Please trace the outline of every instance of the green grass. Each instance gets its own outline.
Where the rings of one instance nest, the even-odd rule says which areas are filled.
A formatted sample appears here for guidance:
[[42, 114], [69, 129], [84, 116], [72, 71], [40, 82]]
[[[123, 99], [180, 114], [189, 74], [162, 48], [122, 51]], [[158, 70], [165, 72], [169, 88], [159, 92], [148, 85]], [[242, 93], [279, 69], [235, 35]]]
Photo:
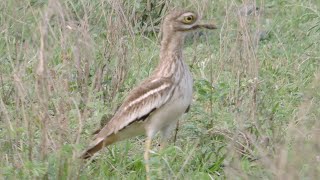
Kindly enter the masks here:
[[[24, 1], [13, 0], [0, 2], [0, 179], [140, 179], [145, 177], [143, 157], [144, 140], [143, 136], [130, 139], [105, 148], [92, 163], [83, 163], [76, 157], [86, 146], [92, 137], [91, 133], [99, 127], [101, 118], [105, 115], [112, 115], [132, 87], [149, 75], [157, 64], [160, 45], [157, 30], [159, 19], [167, 12], [165, 8], [160, 14], [161, 2], [151, 0], [154, 6], [150, 15], [146, 10], [146, 1], [112, 2], [95, 0], [91, 1], [77, 1], [69, 0], [58, 2], [40, 0]], [[186, 7], [200, 11], [205, 19], [214, 19], [219, 26], [217, 31], [203, 31], [201, 36], [188, 36], [184, 50], [185, 58], [194, 76], [194, 97], [191, 111], [182, 117], [177, 135], [177, 141], [163, 151], [158, 150], [156, 137], [151, 156], [152, 179], [319, 179], [320, 169], [319, 123], [320, 111], [320, 54], [320, 2], [310, 0], [285, 0], [255, 1], [262, 13], [243, 17], [238, 16], [236, 11], [244, 5], [239, 1], [204, 1], [181, 0], [170, 3], [167, 7]], [[258, 30], [266, 32], [266, 36], [257, 43], [253, 41]], [[44, 65], [39, 65], [43, 59]]]

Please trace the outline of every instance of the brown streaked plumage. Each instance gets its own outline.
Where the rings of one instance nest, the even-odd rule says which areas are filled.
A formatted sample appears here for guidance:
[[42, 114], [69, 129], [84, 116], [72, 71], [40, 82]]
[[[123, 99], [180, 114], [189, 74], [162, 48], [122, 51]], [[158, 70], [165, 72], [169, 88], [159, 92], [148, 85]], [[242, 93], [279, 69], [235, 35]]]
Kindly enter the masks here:
[[162, 27], [163, 37], [161, 42], [160, 61], [158, 65], [151, 76], [145, 80], [131, 91], [128, 96], [108, 123], [94, 136], [94, 140], [90, 143], [89, 147], [80, 157], [85, 159], [88, 158], [105, 146], [121, 140], [143, 134], [147, 135], [145, 155], [147, 174], [149, 171], [148, 160], [151, 141], [155, 134], [160, 131], [163, 139], [162, 143], [165, 143], [171, 131], [182, 114], [188, 110], [192, 100], [192, 88], [193, 80], [187, 64], [183, 61], [182, 48], [186, 32], [200, 28], [215, 29], [215, 25], [211, 24], [200, 24], [199, 19], [197, 14], [191, 11], [186, 11], [176, 10], [168, 14], [164, 19]]

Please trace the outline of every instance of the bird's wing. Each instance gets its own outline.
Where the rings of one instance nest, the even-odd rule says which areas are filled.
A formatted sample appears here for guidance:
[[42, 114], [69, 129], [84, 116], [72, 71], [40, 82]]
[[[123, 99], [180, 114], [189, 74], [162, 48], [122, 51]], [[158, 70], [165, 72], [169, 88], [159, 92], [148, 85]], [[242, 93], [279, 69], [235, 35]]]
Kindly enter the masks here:
[[171, 98], [174, 91], [174, 87], [173, 83], [170, 78], [150, 78], [146, 80], [136, 88], [131, 91], [126, 99], [112, 118], [100, 131], [95, 137], [93, 141], [89, 144], [90, 149], [101, 144], [107, 137], [120, 131], [134, 122], [137, 121], [146, 119], [150, 113], [162, 106], [164, 104]]
[[145, 118], [148, 114], [157, 109], [167, 102], [173, 94], [174, 89], [173, 82], [168, 78], [158, 78], [156, 79], [149, 79], [145, 81], [136, 88], [131, 91], [126, 99], [114, 116], [106, 126], [97, 134], [96, 138], [103, 137], [107, 136], [112, 133], [116, 133], [121, 130], [135, 121], [141, 120]]

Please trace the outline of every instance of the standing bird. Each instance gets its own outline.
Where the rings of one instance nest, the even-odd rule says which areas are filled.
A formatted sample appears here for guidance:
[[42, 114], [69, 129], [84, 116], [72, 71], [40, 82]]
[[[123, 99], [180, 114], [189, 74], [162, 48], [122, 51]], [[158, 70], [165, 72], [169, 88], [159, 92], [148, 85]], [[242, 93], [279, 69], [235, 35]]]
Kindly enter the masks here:
[[216, 29], [215, 24], [200, 24], [198, 15], [192, 11], [175, 10], [168, 14], [165, 18], [162, 25], [162, 31], [163, 35], [161, 43], [160, 58], [160, 62], [150, 77], [145, 80], [131, 91], [128, 96], [108, 123], [95, 135], [94, 140], [90, 143], [89, 147], [80, 157], [86, 159], [90, 157], [102, 148], [116, 142], [139, 135], [146, 134], [147, 138], [145, 144], [145, 150], [144, 157], [146, 164], [147, 179], [148, 179], [149, 167], [148, 162], [149, 158], [149, 154], [152, 138], [160, 131], [162, 139], [160, 144], [162, 148], [166, 143], [170, 133], [176, 124], [180, 116], [189, 109], [192, 99], [192, 92], [193, 80], [187, 64], [183, 61], [182, 48], [186, 32], [201, 28]]

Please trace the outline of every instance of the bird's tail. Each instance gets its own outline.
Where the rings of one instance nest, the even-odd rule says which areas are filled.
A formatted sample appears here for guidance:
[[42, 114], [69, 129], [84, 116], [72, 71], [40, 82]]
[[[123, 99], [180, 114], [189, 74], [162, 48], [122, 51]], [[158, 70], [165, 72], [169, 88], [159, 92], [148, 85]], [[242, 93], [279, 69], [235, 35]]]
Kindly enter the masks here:
[[80, 156], [81, 159], [87, 159], [91, 157], [97, 152], [104, 147], [109, 145], [112, 144], [117, 141], [118, 137], [116, 136], [118, 135], [112, 134], [105, 138], [98, 138], [93, 141], [90, 145], [89, 148], [84, 151]]

